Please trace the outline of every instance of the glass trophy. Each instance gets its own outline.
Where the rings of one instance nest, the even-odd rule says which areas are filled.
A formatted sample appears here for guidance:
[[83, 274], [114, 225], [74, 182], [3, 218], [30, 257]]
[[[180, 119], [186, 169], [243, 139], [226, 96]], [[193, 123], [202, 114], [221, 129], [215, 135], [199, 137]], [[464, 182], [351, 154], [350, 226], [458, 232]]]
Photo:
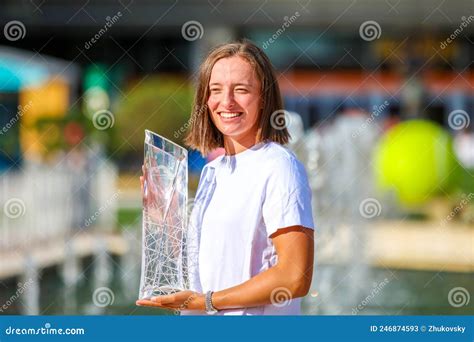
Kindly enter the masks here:
[[187, 193], [188, 175], [187, 171], [188, 163], [187, 150], [161, 136], [146, 129], [145, 133], [144, 154], [143, 218], [142, 256], [141, 283], [140, 281], [139, 299], [147, 299], [157, 295], [164, 295], [189, 289], [189, 282], [187, 268], [186, 242], [187, 236]]

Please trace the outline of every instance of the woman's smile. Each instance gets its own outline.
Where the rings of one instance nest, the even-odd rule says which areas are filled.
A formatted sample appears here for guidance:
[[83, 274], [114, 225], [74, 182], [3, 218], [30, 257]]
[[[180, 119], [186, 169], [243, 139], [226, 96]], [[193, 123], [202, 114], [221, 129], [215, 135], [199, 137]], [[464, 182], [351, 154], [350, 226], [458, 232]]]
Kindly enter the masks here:
[[238, 117], [239, 117], [244, 113], [242, 112], [218, 112], [218, 113], [222, 118], [227, 119]]
[[245, 112], [229, 112], [224, 111], [220, 112], [216, 112], [219, 116], [222, 123], [236, 123], [240, 122], [244, 113]]

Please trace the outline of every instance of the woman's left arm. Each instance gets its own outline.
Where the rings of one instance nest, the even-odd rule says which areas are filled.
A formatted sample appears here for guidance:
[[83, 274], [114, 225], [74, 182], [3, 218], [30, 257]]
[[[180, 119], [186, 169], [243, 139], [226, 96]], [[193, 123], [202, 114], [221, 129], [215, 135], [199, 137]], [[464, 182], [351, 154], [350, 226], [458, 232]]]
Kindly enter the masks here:
[[[278, 287], [287, 294], [281, 297], [295, 298], [305, 296], [310, 288], [313, 270], [314, 250], [314, 231], [299, 225], [280, 229], [270, 236], [275, 247], [278, 257], [278, 261], [276, 265], [263, 272], [258, 274], [242, 284], [223, 290], [214, 292], [212, 298], [213, 305], [219, 310], [252, 307], [278, 302], [278, 298], [271, 298], [279, 295]], [[171, 295], [154, 297], [151, 301], [137, 301], [137, 305], [156, 306], [170, 309], [205, 310], [205, 301], [204, 294], [199, 294], [189, 291], [183, 291]]]
[[213, 293], [212, 301], [217, 309], [227, 309], [258, 306], [268, 304], [277, 301], [277, 298], [272, 298], [280, 291], [273, 291], [280, 287], [293, 298], [305, 296], [309, 291], [312, 279], [314, 254], [314, 245], [313, 230], [299, 226], [295, 226], [277, 230], [271, 237], [278, 256], [278, 261], [276, 265], [237, 286]]

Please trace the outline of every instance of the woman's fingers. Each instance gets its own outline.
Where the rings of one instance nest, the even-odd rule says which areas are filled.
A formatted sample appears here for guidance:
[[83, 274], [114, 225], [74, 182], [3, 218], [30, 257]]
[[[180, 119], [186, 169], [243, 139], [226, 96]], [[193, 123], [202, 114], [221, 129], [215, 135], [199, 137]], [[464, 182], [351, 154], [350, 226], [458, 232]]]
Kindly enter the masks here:
[[136, 303], [137, 306], [154, 307], [165, 309], [174, 310], [179, 309], [179, 306], [174, 305], [170, 305], [162, 304], [158, 302], [147, 300], [137, 300]]
[[146, 197], [145, 194], [145, 178], [146, 176], [145, 167], [146, 166], [142, 165], [142, 176], [139, 177], [140, 181], [141, 193], [143, 201], [143, 205], [146, 206], [148, 206], [149, 201], [150, 202], [148, 198], [145, 198], [149, 196], [149, 192]]
[[175, 303], [175, 296], [173, 295], [162, 295], [160, 296], [156, 296], [151, 298], [151, 301], [157, 303], [158, 303], [161, 305], [171, 305]]
[[158, 307], [162, 307], [159, 303], [148, 300], [137, 300], [136, 303], [137, 306], [141, 306]]
[[144, 189], [145, 173], [145, 168], [143, 164], [142, 165], [142, 176], [138, 177], [140, 178], [141, 190], [142, 198], [144, 195]]

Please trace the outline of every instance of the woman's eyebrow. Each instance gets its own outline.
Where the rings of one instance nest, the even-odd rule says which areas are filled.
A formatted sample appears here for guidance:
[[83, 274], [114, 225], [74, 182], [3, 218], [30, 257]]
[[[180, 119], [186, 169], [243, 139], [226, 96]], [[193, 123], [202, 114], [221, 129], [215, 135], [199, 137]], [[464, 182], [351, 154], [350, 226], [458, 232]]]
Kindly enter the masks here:
[[[236, 83], [232, 85], [235, 86], [241, 86], [252, 87], [252, 85], [248, 83]], [[212, 82], [214, 83], [210, 83], [209, 86], [221, 86], [222, 84], [218, 82]]]
[[248, 83], [236, 83], [235, 86], [241, 86], [252, 87], [252, 85]]

